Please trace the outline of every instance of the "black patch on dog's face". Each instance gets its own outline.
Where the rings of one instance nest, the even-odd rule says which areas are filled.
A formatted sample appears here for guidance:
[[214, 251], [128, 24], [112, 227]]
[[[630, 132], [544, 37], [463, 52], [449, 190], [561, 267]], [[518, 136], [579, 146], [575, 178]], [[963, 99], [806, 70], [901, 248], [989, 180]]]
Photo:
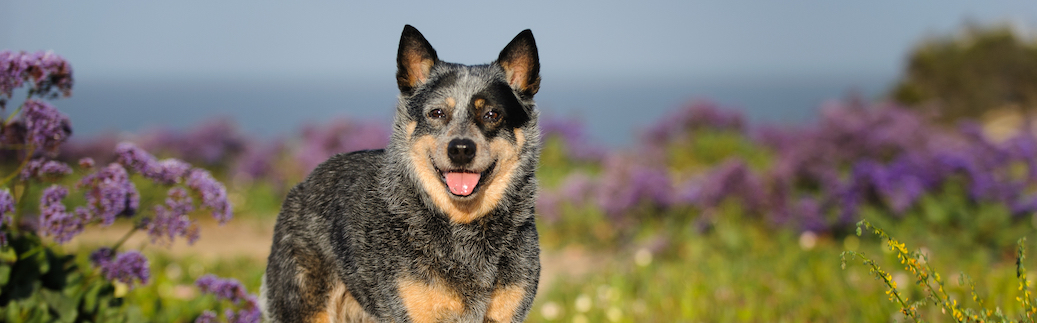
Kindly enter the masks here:
[[[496, 78], [483, 82], [486, 85], [467, 98], [452, 98], [459, 102], [467, 102], [466, 106], [447, 106], [445, 102], [449, 96], [444, 94], [450, 92], [450, 88], [458, 85], [460, 69], [469, 69], [470, 77], [486, 77], [484, 71], [494, 67], [489, 65], [467, 66], [456, 64], [441, 62], [450, 71], [434, 73], [428, 83], [414, 91], [407, 101], [407, 112], [418, 125], [413, 135], [434, 134], [446, 128], [447, 125], [459, 122], [474, 124], [486, 139], [492, 139], [505, 130], [510, 133], [515, 129], [525, 126], [530, 120], [530, 114], [523, 106], [512, 87], [502, 79]], [[453, 120], [454, 109], [468, 109], [467, 118], [460, 120]], [[447, 117], [439, 119], [430, 118], [429, 112], [436, 109], [442, 109]], [[500, 114], [496, 122], [489, 113]]]
[[[481, 109], [473, 105], [469, 107], [472, 111], [472, 115], [482, 131], [487, 138], [495, 137], [498, 131], [505, 129], [509, 131], [522, 127], [529, 121], [530, 117], [521, 104], [510, 86], [503, 81], [493, 82], [493, 83], [483, 90], [474, 95], [472, 102], [481, 99], [486, 101]], [[486, 118], [486, 113], [492, 111], [502, 114], [499, 122], [489, 122]]]

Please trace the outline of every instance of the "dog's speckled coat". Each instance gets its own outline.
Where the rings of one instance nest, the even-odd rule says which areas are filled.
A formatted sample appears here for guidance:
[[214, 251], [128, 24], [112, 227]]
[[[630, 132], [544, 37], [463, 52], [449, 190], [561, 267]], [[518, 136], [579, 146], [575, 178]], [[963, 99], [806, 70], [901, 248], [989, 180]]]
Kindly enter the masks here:
[[[540, 135], [533, 96], [539, 89], [539, 63], [535, 42], [530, 30], [522, 31], [491, 64], [469, 66], [439, 61], [434, 49], [416, 29], [408, 25], [402, 33], [397, 61], [400, 93], [390, 144], [386, 149], [336, 155], [316, 168], [305, 181], [290, 190], [278, 218], [261, 297], [266, 318], [273, 322], [520, 322], [526, 317], [536, 292], [540, 268], [534, 207]], [[446, 173], [478, 175], [478, 183], [471, 194], [456, 194], [448, 188]]]

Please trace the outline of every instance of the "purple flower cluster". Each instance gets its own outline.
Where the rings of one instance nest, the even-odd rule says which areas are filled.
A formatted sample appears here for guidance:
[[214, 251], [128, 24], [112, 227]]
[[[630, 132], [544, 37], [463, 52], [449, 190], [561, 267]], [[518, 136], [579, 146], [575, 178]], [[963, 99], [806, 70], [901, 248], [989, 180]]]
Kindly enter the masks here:
[[66, 97], [70, 95], [73, 82], [71, 67], [63, 58], [49, 51], [42, 51], [34, 53], [16, 52], [5, 50], [0, 52], [0, 107], [4, 106], [6, 99], [10, 98], [14, 89], [22, 86], [24, 82], [31, 81], [35, 94], [41, 97], [54, 97], [60, 94]]
[[597, 162], [604, 158], [605, 152], [603, 148], [592, 143], [586, 133], [584, 125], [576, 119], [571, 118], [567, 119], [560, 119], [544, 118], [539, 123], [541, 130], [541, 134], [545, 142], [554, 138], [561, 140], [564, 145], [569, 158], [579, 161]]
[[142, 284], [148, 284], [150, 279], [150, 268], [148, 259], [138, 251], [129, 251], [117, 254], [111, 248], [101, 248], [91, 253], [90, 258], [95, 267], [99, 268], [106, 279], [114, 281], [116, 280], [126, 284], [131, 288], [135, 287], [135, 282], [139, 282]]
[[673, 202], [672, 190], [673, 185], [668, 172], [663, 168], [632, 164], [622, 158], [613, 157], [605, 161], [605, 171], [596, 193], [596, 198], [599, 205], [606, 213], [614, 219], [619, 219], [627, 210], [637, 207], [647, 206], [660, 209], [668, 208]]
[[31, 178], [40, 179], [49, 179], [58, 178], [72, 173], [71, 167], [64, 163], [58, 161], [42, 159], [34, 159], [26, 164], [20, 175], [21, 180], [27, 180]]
[[165, 129], [159, 129], [143, 135], [136, 141], [147, 151], [174, 156], [194, 164], [206, 167], [227, 167], [227, 162], [235, 158], [245, 150], [247, 145], [247, 138], [239, 131], [237, 126], [229, 119], [215, 119], [201, 124], [187, 131], [180, 131]]
[[201, 195], [202, 199], [202, 204], [210, 209], [214, 218], [218, 220], [221, 225], [233, 217], [231, 203], [227, 199], [227, 194], [224, 185], [212, 177], [210, 173], [203, 169], [193, 169], [188, 177], [186, 185]]
[[171, 243], [177, 236], [186, 237], [189, 244], [193, 244], [199, 237], [198, 227], [193, 220], [189, 218], [188, 214], [194, 210], [193, 200], [185, 189], [181, 187], [174, 187], [168, 191], [165, 205], [157, 205], [154, 207], [155, 215], [152, 219], [148, 220], [145, 226], [153, 242], [164, 239]]
[[168, 159], [158, 160], [152, 155], [143, 149], [131, 143], [125, 142], [116, 145], [117, 162], [158, 183], [168, 185], [174, 184], [182, 181], [184, 177], [191, 169], [191, 165], [177, 159], [170, 158]]
[[734, 110], [723, 109], [711, 101], [696, 101], [666, 116], [644, 134], [644, 141], [656, 144], [686, 140], [687, 136], [697, 131], [707, 130], [712, 131], [744, 132], [746, 123], [742, 114]]
[[[225, 313], [228, 322], [253, 323], [261, 321], [261, 313], [258, 306], [258, 299], [253, 295], [248, 293], [242, 284], [237, 279], [222, 279], [208, 273], [196, 280], [196, 284], [203, 293], [211, 294], [215, 295], [218, 300], [227, 300], [242, 307], [239, 311], [235, 312], [231, 309], [227, 309]], [[215, 312], [207, 311], [194, 322], [214, 322], [216, 317]]]
[[[11, 215], [15, 210], [15, 200], [8, 189], [0, 190], [0, 227], [12, 225], [12, 219]], [[0, 247], [3, 247], [7, 245], [7, 235], [2, 231], [0, 231]]]
[[140, 196], [134, 183], [129, 179], [129, 175], [123, 166], [117, 163], [113, 163], [99, 170], [82, 178], [76, 186], [81, 189], [85, 189], [84, 194], [87, 202], [86, 207], [90, 214], [101, 219], [103, 225], [107, 226], [112, 224], [119, 215], [133, 216], [139, 208]]
[[46, 235], [54, 236], [54, 240], [58, 243], [64, 243], [83, 231], [86, 222], [90, 220], [88, 212], [82, 208], [77, 208], [75, 212], [67, 212], [63, 200], [68, 194], [68, 189], [59, 185], [53, 185], [43, 190], [39, 205], [40, 207], [40, 215], [39, 220], [40, 226], [40, 230]]
[[606, 158], [601, 165], [601, 175], [594, 179], [578, 173], [564, 180], [561, 186], [542, 193], [536, 209], [550, 219], [557, 218], [563, 202], [586, 206], [589, 198], [615, 221], [642, 215], [641, 208], [647, 205], [658, 209], [692, 207], [708, 214], [727, 200], [735, 200], [746, 212], [779, 224], [786, 224], [813, 231], [828, 230], [855, 222], [862, 207], [876, 207], [901, 216], [916, 206], [923, 195], [940, 192], [949, 185], [964, 185], [970, 201], [1004, 204], [1017, 216], [1037, 213], [1037, 140], [1030, 126], [1020, 129], [1016, 136], [1001, 142], [991, 141], [976, 124], [965, 123], [956, 131], [935, 124], [922, 114], [889, 105], [866, 106], [859, 102], [839, 103], [832, 102], [823, 107], [821, 118], [816, 125], [791, 129], [771, 127], [747, 130], [737, 113], [718, 111], [714, 105], [697, 103], [662, 121], [646, 137], [664, 144], [642, 145], [638, 149], [667, 149], [669, 154], [695, 154], [690, 144], [702, 131], [739, 132], [772, 157], [767, 162], [750, 165], [735, 155], [728, 156], [726, 161], [705, 170], [673, 167], [650, 157], [652, 151], [633, 151], [639, 158]]
[[315, 125], [306, 125], [302, 131], [302, 144], [297, 155], [298, 160], [307, 172], [326, 160], [334, 154], [366, 149], [374, 149], [383, 148], [388, 144], [389, 134], [385, 128], [377, 125], [355, 122], [344, 119], [336, 119], [326, 125], [319, 126]]
[[66, 141], [72, 132], [70, 121], [67, 116], [46, 102], [33, 99], [29, 99], [24, 102], [22, 114], [22, 123], [26, 132], [25, 136], [27, 144], [50, 151], [55, 151], [59, 145]]
[[266, 143], [258, 142], [252, 142], [246, 146], [245, 150], [237, 160], [233, 168], [235, 174], [244, 176], [248, 179], [255, 179], [264, 178], [271, 179], [277, 182], [283, 181], [286, 174], [277, 172], [277, 159], [286, 154], [287, 146], [283, 140], [279, 139], [275, 139], [274, 141]]

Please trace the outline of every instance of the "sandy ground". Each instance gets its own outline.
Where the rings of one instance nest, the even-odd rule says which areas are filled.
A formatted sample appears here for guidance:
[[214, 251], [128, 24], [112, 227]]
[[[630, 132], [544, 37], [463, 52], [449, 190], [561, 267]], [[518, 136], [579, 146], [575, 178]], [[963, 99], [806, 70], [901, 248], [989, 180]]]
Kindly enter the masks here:
[[[236, 257], [245, 257], [264, 262], [269, 254], [272, 239], [274, 223], [274, 219], [235, 219], [221, 226], [211, 219], [200, 220], [200, 239], [190, 246], [182, 238], [168, 246], [149, 245], [147, 235], [143, 232], [136, 232], [126, 243], [126, 247], [135, 248], [145, 246], [150, 252], [163, 252], [175, 257], [198, 256], [208, 259]], [[561, 250], [543, 250], [541, 256], [542, 268], [540, 286], [541, 291], [558, 279], [581, 276], [590, 272], [599, 266], [605, 264], [605, 259], [594, 257], [580, 248], [569, 248]], [[117, 224], [107, 228], [91, 227], [69, 243], [74, 248], [80, 245], [110, 245], [122, 238], [129, 230], [129, 225]]]

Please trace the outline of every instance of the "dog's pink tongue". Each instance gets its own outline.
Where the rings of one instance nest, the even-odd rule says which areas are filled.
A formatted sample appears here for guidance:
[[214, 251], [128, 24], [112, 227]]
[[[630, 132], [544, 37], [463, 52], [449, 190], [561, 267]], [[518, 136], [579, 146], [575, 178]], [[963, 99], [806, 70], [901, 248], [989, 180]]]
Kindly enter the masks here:
[[476, 173], [458, 172], [448, 172], [444, 174], [448, 188], [453, 194], [461, 196], [466, 196], [471, 194], [480, 179], [480, 174]]

